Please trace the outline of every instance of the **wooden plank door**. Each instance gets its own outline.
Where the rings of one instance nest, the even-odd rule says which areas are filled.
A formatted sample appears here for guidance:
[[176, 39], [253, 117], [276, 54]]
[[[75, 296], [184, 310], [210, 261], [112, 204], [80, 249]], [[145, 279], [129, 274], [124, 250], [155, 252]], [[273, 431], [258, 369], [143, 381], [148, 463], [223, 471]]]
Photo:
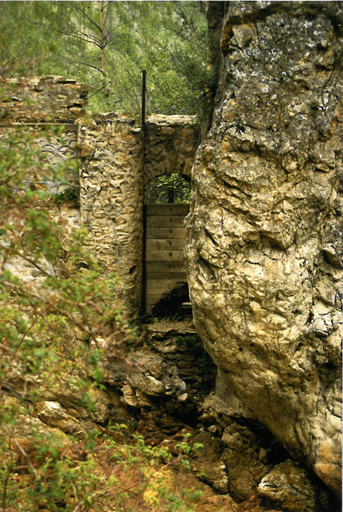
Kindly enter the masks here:
[[165, 297], [174, 289], [182, 284], [187, 283], [187, 274], [184, 262], [183, 251], [186, 235], [186, 229], [184, 224], [184, 220], [189, 211], [189, 204], [147, 204], [145, 207], [146, 231], [146, 238], [145, 271], [146, 281], [145, 286], [146, 294], [145, 298], [146, 306], [146, 312], [150, 313], [152, 309], [161, 299]]

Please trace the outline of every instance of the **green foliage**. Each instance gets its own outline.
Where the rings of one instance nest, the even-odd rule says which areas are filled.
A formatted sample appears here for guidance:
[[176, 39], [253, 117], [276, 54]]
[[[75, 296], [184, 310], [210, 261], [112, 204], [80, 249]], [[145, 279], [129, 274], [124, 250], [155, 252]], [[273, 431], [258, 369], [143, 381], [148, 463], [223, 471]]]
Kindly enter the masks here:
[[200, 337], [196, 334], [189, 334], [191, 335], [179, 336], [177, 337], [176, 342], [179, 345], [184, 345], [184, 344], [189, 348], [199, 347], [200, 344], [202, 347], [202, 342]]
[[202, 470], [197, 474], [197, 477], [201, 480], [203, 480], [207, 478], [207, 474]]
[[22, 2], [0, 2], [0, 32], [2, 36], [0, 43], [1, 63], [0, 74], [5, 77], [13, 76], [13, 62], [17, 63], [15, 75], [20, 76], [30, 76], [44, 74], [59, 74], [86, 83], [90, 89], [90, 101], [93, 111], [119, 111], [139, 118], [141, 107], [141, 71], [146, 68], [148, 80], [147, 113], [184, 114], [206, 114], [211, 107], [216, 78], [208, 61], [211, 60], [211, 42], [208, 36], [205, 14], [205, 2], [176, 2], [122, 1], [118, 2], [24, 1]]
[[185, 180], [180, 174], [174, 173], [159, 176], [154, 180], [149, 183], [145, 195], [145, 203], [189, 203], [191, 198], [191, 190], [190, 183]]
[[78, 198], [78, 194], [76, 189], [74, 188], [69, 188], [53, 196], [53, 199], [56, 204], [61, 204], [65, 202], [72, 202], [77, 204]]
[[[24, 458], [25, 473], [21, 479], [16, 476], [17, 462], [13, 453], [12, 438], [33, 407], [42, 400], [48, 390], [73, 387], [77, 398], [86, 406], [91, 406], [88, 391], [100, 384], [102, 378], [98, 365], [100, 357], [97, 341], [98, 336], [105, 337], [109, 343], [123, 340], [131, 335], [114, 300], [115, 275], [103, 280], [103, 271], [84, 249], [85, 233], [82, 229], [68, 239], [49, 213], [50, 197], [43, 184], [51, 175], [39, 150], [34, 148], [33, 138], [24, 131], [13, 132], [1, 140], [0, 177], [0, 226], [1, 230], [0, 243], [1, 250], [0, 269], [0, 347], [1, 355], [0, 374], [1, 406], [0, 417], [1, 429], [0, 452], [3, 463], [1, 471], [3, 509], [9, 504], [19, 503], [15, 510], [36, 510], [40, 503], [52, 500], [51, 510], [59, 510], [58, 500], [64, 500], [69, 479], [83, 480], [84, 464], [70, 472], [71, 466], [56, 459], [60, 440], [54, 441], [49, 434], [43, 435], [32, 428], [30, 447], [34, 452], [34, 457], [30, 456], [14, 436], [20, 456]], [[78, 377], [79, 362], [88, 359], [90, 380]], [[38, 282], [32, 283], [25, 277], [35, 271], [39, 277]], [[87, 336], [93, 343], [93, 349], [81, 342]], [[77, 265], [81, 258], [88, 268], [79, 269]], [[63, 262], [62, 252], [68, 253], [68, 259]], [[88, 481], [91, 491], [96, 483]], [[70, 345], [66, 344], [66, 338], [74, 340]]]
[[185, 440], [181, 442], [176, 445], [176, 448], [179, 448], [180, 452], [183, 453], [189, 454], [191, 450], [191, 447], [188, 442], [191, 436], [191, 434], [189, 433], [187, 433], [183, 435], [184, 439]]
[[153, 323], [153, 322], [155, 318], [151, 313], [144, 313], [139, 316], [136, 323], [137, 323], [137, 325], [149, 324]]
[[[202, 492], [183, 488], [181, 496], [172, 491], [166, 471], [174, 462], [169, 450], [165, 447], [148, 447], [141, 436], [135, 436], [132, 443], [123, 442], [120, 438], [123, 426], [116, 425], [109, 428], [106, 433], [101, 435], [97, 432], [90, 432], [84, 441], [69, 442], [67, 448], [56, 435], [40, 434], [34, 431], [30, 443], [15, 438], [11, 440], [12, 451], [8, 453], [17, 455], [4, 455], [0, 471], [0, 491], [4, 511], [9, 504], [13, 511], [34, 511], [43, 508], [53, 512], [63, 510], [69, 512], [93, 510], [103, 511], [112, 510], [124, 511], [132, 509], [136, 511], [135, 504], [144, 502], [171, 511], [194, 512], [193, 506], [187, 503], [195, 502], [202, 496]], [[189, 445], [187, 441], [180, 443], [180, 452], [189, 453]], [[84, 460], [80, 460], [74, 455], [81, 452]], [[5, 452], [8, 447], [0, 446]]]

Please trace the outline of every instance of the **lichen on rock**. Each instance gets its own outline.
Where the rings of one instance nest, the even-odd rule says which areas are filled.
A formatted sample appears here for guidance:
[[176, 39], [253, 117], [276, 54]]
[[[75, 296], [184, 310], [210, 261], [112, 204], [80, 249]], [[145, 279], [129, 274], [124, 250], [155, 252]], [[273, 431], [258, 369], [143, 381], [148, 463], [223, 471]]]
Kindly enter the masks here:
[[191, 294], [196, 326], [231, 395], [235, 396], [282, 441], [293, 457], [309, 465], [332, 490], [339, 493], [341, 484], [341, 364], [340, 347], [342, 336], [342, 138], [342, 77], [341, 58], [343, 11], [341, 2], [229, 2], [223, 10], [221, 37], [218, 41], [219, 82], [211, 129], [199, 148], [193, 171], [193, 198], [188, 223], [188, 239], [186, 249]]

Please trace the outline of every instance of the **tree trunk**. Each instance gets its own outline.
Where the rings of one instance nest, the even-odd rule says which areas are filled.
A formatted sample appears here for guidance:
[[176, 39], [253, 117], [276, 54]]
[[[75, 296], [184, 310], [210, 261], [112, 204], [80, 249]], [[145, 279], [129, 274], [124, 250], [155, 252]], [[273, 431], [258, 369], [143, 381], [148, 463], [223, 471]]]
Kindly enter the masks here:
[[107, 85], [106, 64], [105, 46], [104, 27], [104, 4], [103, 0], [101, 0], [100, 3], [100, 26], [101, 48], [101, 68], [103, 75], [103, 83], [104, 87], [103, 91], [105, 98], [108, 98], [109, 94], [109, 90]]

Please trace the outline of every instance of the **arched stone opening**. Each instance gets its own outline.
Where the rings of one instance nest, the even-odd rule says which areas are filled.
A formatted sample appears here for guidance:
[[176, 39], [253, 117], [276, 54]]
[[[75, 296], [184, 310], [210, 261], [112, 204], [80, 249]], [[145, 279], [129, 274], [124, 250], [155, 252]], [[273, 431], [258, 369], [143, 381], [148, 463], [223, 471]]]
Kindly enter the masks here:
[[[144, 173], [145, 205], [144, 209], [143, 296], [144, 308], [146, 312], [152, 312], [158, 316], [169, 316], [191, 314], [188, 292], [187, 274], [184, 261], [183, 250], [186, 234], [184, 220], [189, 210], [191, 171], [194, 162], [195, 152], [200, 140], [200, 128], [194, 116], [176, 116], [154, 115], [146, 119], [145, 128]], [[184, 306], [188, 302], [188, 310]], [[159, 189], [163, 194], [156, 193]]]

